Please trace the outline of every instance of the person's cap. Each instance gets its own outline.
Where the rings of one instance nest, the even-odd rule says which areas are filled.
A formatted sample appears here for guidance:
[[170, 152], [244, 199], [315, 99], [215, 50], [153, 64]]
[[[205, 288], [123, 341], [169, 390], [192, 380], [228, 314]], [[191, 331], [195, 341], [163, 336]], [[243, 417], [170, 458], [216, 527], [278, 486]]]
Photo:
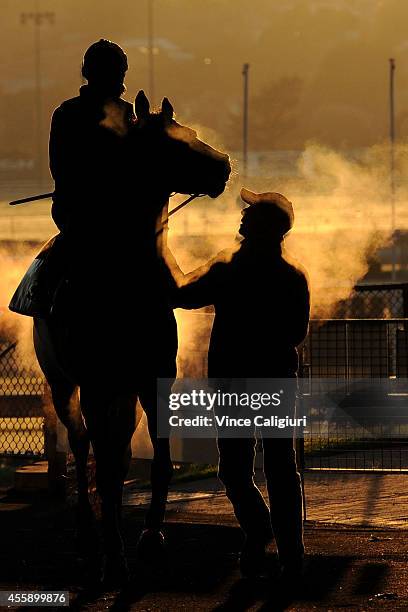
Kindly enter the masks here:
[[127, 56], [121, 47], [112, 41], [104, 39], [100, 39], [99, 41], [92, 44], [86, 51], [83, 59], [82, 72], [83, 76], [87, 79], [91, 76], [103, 76], [103, 74], [121, 71], [126, 72], [128, 68]]
[[287, 233], [292, 227], [294, 223], [294, 212], [292, 203], [284, 196], [277, 192], [256, 193], [242, 187], [240, 194], [242, 200], [246, 203], [254, 210], [256, 209], [260, 214], [266, 223], [283, 235]]

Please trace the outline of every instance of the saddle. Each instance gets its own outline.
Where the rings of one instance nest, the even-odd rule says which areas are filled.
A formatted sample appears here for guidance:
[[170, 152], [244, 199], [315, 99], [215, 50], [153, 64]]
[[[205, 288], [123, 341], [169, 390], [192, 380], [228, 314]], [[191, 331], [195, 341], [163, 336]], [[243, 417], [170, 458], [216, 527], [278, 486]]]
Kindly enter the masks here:
[[67, 263], [66, 250], [62, 234], [60, 233], [51, 238], [42, 248], [33, 261], [24, 275], [10, 301], [9, 310], [25, 316], [46, 318], [52, 314], [57, 294], [66, 281]]

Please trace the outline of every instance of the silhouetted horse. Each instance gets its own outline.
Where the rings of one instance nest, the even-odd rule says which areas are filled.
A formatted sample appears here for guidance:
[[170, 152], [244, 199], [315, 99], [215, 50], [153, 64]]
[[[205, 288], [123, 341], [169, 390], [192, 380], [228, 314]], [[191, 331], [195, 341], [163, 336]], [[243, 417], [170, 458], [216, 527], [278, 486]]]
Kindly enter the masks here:
[[[135, 102], [136, 122], [123, 137], [126, 141], [130, 203], [112, 205], [112, 221], [97, 225], [92, 236], [92, 247], [85, 257], [83, 247], [77, 257], [72, 243], [69, 258], [68, 283], [62, 284], [57, 294], [52, 317], [34, 319], [34, 338], [37, 357], [51, 389], [56, 412], [68, 431], [70, 445], [75, 459], [78, 485], [78, 532], [83, 544], [90, 541], [93, 516], [88, 494], [87, 459], [91, 440], [96, 462], [96, 482], [101, 501], [105, 559], [105, 576], [120, 578], [127, 572], [120, 530], [120, 517], [123, 484], [130, 462], [130, 441], [135, 428], [135, 407], [138, 397], [147, 416], [149, 431], [154, 451], [151, 473], [152, 498], [141, 540], [143, 545], [160, 545], [163, 540], [161, 531], [172, 468], [168, 438], [157, 438], [156, 381], [158, 377], [173, 379], [176, 375], [177, 331], [174, 315], [167, 299], [168, 285], [173, 281], [162, 256], [158, 255], [164, 232], [158, 231], [170, 193], [206, 194], [216, 198], [224, 190], [230, 171], [229, 158], [199, 140], [193, 130], [175, 123], [172, 105], [164, 98], [160, 112], [151, 114], [148, 99], [140, 91]], [[116, 129], [121, 110], [106, 107], [106, 127]]]

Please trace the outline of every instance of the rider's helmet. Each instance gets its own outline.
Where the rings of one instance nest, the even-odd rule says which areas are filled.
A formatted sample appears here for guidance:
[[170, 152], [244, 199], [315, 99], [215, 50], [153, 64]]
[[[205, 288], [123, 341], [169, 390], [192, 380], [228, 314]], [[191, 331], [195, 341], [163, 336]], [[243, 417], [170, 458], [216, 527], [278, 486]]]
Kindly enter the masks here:
[[90, 84], [102, 85], [106, 85], [123, 82], [128, 67], [127, 56], [121, 47], [112, 41], [104, 39], [100, 39], [99, 41], [92, 44], [85, 53], [82, 65], [82, 75], [87, 79]]

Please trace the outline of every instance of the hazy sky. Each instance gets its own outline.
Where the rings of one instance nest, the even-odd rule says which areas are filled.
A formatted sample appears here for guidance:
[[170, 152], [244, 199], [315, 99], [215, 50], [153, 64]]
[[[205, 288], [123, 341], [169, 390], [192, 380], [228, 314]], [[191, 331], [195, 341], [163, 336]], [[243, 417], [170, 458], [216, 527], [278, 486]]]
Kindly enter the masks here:
[[[360, 147], [383, 141], [388, 131], [388, 58], [395, 57], [397, 62], [396, 85], [397, 134], [402, 139], [408, 137], [408, 1], [401, 0], [153, 0], [154, 9], [156, 102], [164, 95], [170, 96], [181, 119], [214, 128], [229, 149], [238, 149], [241, 145], [242, 91], [242, 63], [250, 62], [250, 148], [255, 149], [301, 149], [311, 139], [336, 147]], [[99, 0], [37, 0], [41, 11], [54, 14], [50, 22], [47, 18], [40, 29], [42, 145], [46, 151], [50, 116], [53, 108], [64, 99], [76, 95], [80, 83], [80, 64], [83, 52], [92, 41], [106, 36], [123, 45], [129, 56], [128, 99], [132, 99], [139, 88], [148, 89], [146, 44], [148, 0], [123, 0], [119, 2]], [[2, 0], [0, 80], [2, 120], [0, 130], [0, 157], [31, 157], [35, 151], [35, 110], [38, 100], [36, 92], [34, 24], [21, 22], [21, 13], [35, 10], [35, 0]]]

